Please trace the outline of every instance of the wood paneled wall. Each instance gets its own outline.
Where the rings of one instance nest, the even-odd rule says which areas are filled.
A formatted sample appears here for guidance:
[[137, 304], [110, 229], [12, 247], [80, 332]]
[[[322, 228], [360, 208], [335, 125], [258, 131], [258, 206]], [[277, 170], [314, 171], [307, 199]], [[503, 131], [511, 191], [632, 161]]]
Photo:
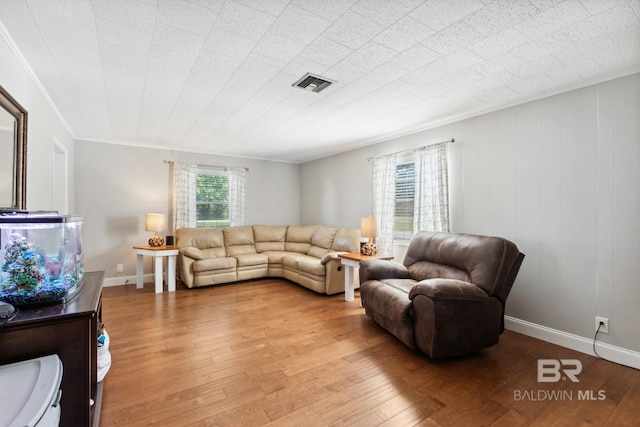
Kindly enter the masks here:
[[[354, 207], [350, 216], [330, 207], [351, 204], [350, 197], [357, 193], [360, 200], [368, 200], [371, 190], [367, 157], [412, 148], [453, 137], [457, 141], [451, 147], [450, 175], [453, 231], [499, 235], [513, 240], [527, 256], [507, 304], [507, 315], [572, 337], [593, 338], [596, 315], [609, 318], [610, 333], [599, 337], [603, 342], [632, 351], [640, 361], [640, 336], [635, 330], [640, 322], [640, 261], [640, 73], [613, 80], [453, 123], [358, 150], [302, 165], [302, 205], [325, 206], [323, 213], [302, 210], [303, 219], [330, 224], [350, 223], [363, 206]], [[342, 181], [342, 192], [329, 196], [312, 190], [317, 179], [338, 181], [349, 158], [349, 167], [361, 170], [356, 180]]]

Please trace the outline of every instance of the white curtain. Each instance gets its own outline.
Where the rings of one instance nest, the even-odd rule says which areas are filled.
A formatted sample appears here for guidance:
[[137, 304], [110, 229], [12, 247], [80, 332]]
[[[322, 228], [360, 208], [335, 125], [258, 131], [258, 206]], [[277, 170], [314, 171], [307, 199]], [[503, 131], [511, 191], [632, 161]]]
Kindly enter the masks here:
[[414, 234], [421, 230], [450, 232], [449, 221], [448, 168], [448, 152], [447, 143], [439, 143], [427, 146], [416, 152], [415, 169], [414, 221], [413, 226]]
[[246, 201], [246, 168], [228, 168], [229, 196], [229, 212], [230, 226], [239, 226], [246, 225], [246, 216], [247, 212]]
[[396, 153], [377, 157], [373, 159], [373, 215], [377, 221], [377, 234], [376, 243], [379, 249], [379, 253], [386, 254], [393, 254], [393, 247], [395, 216], [395, 196], [396, 174], [397, 158]]
[[173, 165], [173, 231], [185, 227], [196, 227], [196, 185], [197, 165], [193, 164], [175, 163]]

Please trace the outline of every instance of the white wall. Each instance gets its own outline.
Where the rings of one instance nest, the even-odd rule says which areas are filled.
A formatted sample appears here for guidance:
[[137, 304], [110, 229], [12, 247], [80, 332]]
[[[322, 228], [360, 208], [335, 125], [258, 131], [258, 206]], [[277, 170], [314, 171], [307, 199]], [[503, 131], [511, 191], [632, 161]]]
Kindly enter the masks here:
[[440, 127], [302, 165], [302, 221], [357, 226], [358, 218], [371, 210], [371, 167], [365, 158], [453, 138], [450, 170], [453, 231], [499, 235], [514, 241], [527, 256], [507, 303], [507, 315], [566, 334], [593, 340], [595, 315], [609, 318], [610, 334], [599, 336], [599, 341], [640, 353], [640, 309], [640, 158], [640, 73]]
[[[27, 150], [27, 192], [26, 201], [28, 210], [54, 210], [53, 190], [54, 162], [54, 138], [66, 149], [71, 163], [74, 155], [74, 142], [71, 134], [47, 101], [40, 88], [31, 77], [27, 69], [12, 49], [11, 41], [0, 27], [0, 84], [28, 111]], [[69, 198], [68, 203], [71, 210], [74, 205], [74, 179], [73, 170], [68, 170], [68, 190]]]
[[366, 151], [356, 150], [306, 163], [302, 165], [300, 178], [302, 187], [301, 202], [301, 219], [304, 224], [320, 224], [330, 226], [360, 228], [360, 217], [371, 215], [372, 211], [371, 167], [366, 160]]
[[[167, 223], [172, 224], [169, 215], [172, 197], [170, 193], [171, 181], [169, 166], [165, 161], [178, 161], [221, 166], [244, 166], [250, 169], [247, 175], [248, 209], [248, 223], [274, 225], [300, 223], [300, 207], [299, 166], [293, 164], [224, 157], [85, 141], [76, 141], [76, 213], [85, 217], [85, 267], [87, 271], [104, 270], [107, 278], [116, 277], [116, 264], [124, 264], [124, 275], [135, 276], [135, 256], [132, 251], [132, 246], [145, 244], [152, 235], [144, 230], [145, 215], [149, 212], [167, 213]], [[145, 273], [151, 273], [151, 258], [145, 260]]]

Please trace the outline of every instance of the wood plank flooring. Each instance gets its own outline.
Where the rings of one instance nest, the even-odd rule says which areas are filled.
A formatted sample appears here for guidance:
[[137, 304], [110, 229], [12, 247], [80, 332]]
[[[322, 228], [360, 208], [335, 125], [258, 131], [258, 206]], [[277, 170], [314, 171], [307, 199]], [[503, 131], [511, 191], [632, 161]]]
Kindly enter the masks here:
[[[343, 295], [321, 296], [284, 280], [267, 279], [192, 290], [180, 285], [175, 293], [154, 294], [152, 283], [137, 291], [134, 285], [103, 288], [103, 319], [109, 333], [112, 366], [105, 379], [100, 426], [415, 426], [640, 426], [640, 371], [635, 370], [505, 330], [499, 344], [469, 357], [437, 361], [411, 351], [369, 319], [360, 306], [358, 292], [354, 302], [346, 303]], [[564, 379], [556, 383], [537, 383], [537, 359], [579, 359], [584, 365], [577, 384]], [[605, 394], [605, 400], [585, 400], [585, 396], [597, 399]]]

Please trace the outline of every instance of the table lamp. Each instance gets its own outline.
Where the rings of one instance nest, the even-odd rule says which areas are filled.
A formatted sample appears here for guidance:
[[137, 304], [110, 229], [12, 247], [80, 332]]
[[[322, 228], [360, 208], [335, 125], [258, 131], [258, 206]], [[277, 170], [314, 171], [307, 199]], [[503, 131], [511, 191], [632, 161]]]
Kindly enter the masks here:
[[376, 219], [372, 216], [368, 217], [363, 217], [360, 222], [361, 226], [361, 232], [362, 236], [368, 238], [368, 242], [361, 246], [361, 254], [369, 256], [378, 254], [378, 249], [374, 242], [377, 232]]
[[164, 245], [164, 239], [157, 234], [165, 229], [165, 215], [157, 213], [149, 213], [146, 215], [145, 230], [148, 231], [153, 231], [155, 235], [151, 237], [148, 242], [149, 246], [156, 247]]

